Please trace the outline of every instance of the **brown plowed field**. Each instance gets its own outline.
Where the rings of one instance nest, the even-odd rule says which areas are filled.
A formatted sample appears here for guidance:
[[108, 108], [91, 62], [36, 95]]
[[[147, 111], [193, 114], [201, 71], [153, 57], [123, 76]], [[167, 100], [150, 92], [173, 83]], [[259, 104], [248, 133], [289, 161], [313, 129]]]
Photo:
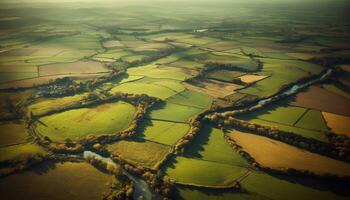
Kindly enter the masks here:
[[315, 86], [312, 86], [305, 91], [301, 92], [295, 96], [291, 103], [291, 105], [314, 109], [319, 110], [325, 112], [334, 113], [336, 114], [350, 116], [350, 100], [342, 96], [338, 95], [319, 87]]

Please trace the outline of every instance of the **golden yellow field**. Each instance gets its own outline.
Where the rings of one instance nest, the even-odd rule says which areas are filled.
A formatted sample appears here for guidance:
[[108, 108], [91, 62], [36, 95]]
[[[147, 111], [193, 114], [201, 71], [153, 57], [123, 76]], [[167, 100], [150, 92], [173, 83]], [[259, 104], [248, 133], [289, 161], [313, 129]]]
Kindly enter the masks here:
[[242, 86], [236, 84], [228, 83], [221, 82], [212, 80], [204, 80], [202, 81], [198, 81], [193, 84], [186, 83], [183, 83], [186, 88], [190, 90], [191, 90], [205, 94], [207, 94], [213, 97], [220, 98], [222, 98], [229, 95], [234, 94], [236, 90], [242, 87]]
[[332, 174], [341, 177], [350, 176], [350, 164], [330, 158], [306, 151], [284, 143], [264, 137], [252, 134], [242, 132], [234, 130], [227, 135], [232, 139], [256, 160], [260, 164], [265, 167], [273, 169], [280, 170], [284, 171], [290, 168], [302, 171], [309, 171], [319, 175]]
[[327, 125], [331, 130], [332, 131], [337, 134], [341, 134], [350, 137], [350, 117], [342, 115], [339, 115], [331, 113], [326, 112], [322, 112], [324, 118], [327, 124]]
[[261, 80], [267, 77], [267, 76], [260, 75], [256, 75], [248, 74], [249, 75], [244, 75], [240, 77], [239, 77], [241, 81], [242, 81], [248, 84], [256, 82]]

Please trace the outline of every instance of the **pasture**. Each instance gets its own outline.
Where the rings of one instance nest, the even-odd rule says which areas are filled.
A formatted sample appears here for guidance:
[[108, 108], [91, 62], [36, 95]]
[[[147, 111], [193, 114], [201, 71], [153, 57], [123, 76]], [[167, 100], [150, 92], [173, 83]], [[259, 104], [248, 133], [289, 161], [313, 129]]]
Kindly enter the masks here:
[[209, 187], [229, 187], [234, 185], [236, 180], [243, 176], [248, 172], [246, 168], [220, 163], [202, 160], [189, 158], [185, 157], [177, 156], [166, 168], [164, 173], [172, 179], [177, 183], [189, 185], [193, 185]]
[[183, 84], [188, 90], [192, 90], [198, 92], [209, 95], [215, 98], [222, 98], [235, 93], [235, 90], [240, 89], [242, 86], [236, 84], [223, 82], [218, 81], [214, 80], [193, 80], [195, 81], [188, 82], [184, 82]]
[[102, 63], [93, 61], [77, 61], [79, 62], [69, 63], [63, 63], [57, 64], [43, 65], [39, 67], [39, 76], [50, 76], [54, 75], [75, 74], [97, 73], [109, 72], [109, 71]]
[[107, 149], [112, 155], [117, 156], [136, 166], [139, 166], [152, 169], [157, 169], [162, 162], [170, 152], [171, 148], [170, 146], [164, 145], [158, 143], [147, 141], [134, 141], [122, 140], [124, 141], [119, 141], [107, 146]]
[[322, 200], [336, 199], [343, 200], [347, 199], [347, 197], [328, 190], [326, 190], [319, 188], [305, 185], [299, 182], [293, 182], [279, 177], [257, 172], [253, 172], [241, 182], [242, 187], [246, 189], [248, 192], [260, 195], [270, 199], [278, 200], [279, 199], [291, 200], [298, 199], [303, 200], [307, 200], [315, 198]]
[[93, 107], [74, 109], [51, 115], [40, 118], [36, 124], [36, 128], [39, 133], [45, 136], [47, 136], [54, 141], [61, 142], [69, 138], [69, 139], [76, 140], [81, 139], [89, 135], [103, 135], [112, 134], [127, 128], [134, 117], [135, 109], [133, 105], [123, 102], [117, 102], [115, 103], [107, 103]]
[[51, 111], [58, 110], [66, 108], [70, 106], [76, 105], [84, 101], [85, 100], [87, 100], [88, 96], [86, 93], [82, 93], [84, 94], [79, 94], [72, 96], [68, 96], [59, 98], [41, 99], [29, 105], [27, 108], [28, 116], [31, 112], [31, 114], [36, 115], [42, 115]]
[[224, 133], [219, 129], [215, 128], [206, 125], [202, 127], [202, 128], [199, 134], [195, 138], [191, 146], [187, 147], [185, 151], [185, 155], [190, 158], [198, 159], [207, 161], [214, 162], [231, 165], [236, 166], [248, 167], [249, 166], [248, 162], [235, 151], [233, 149], [229, 144], [224, 137]]
[[38, 145], [33, 143], [26, 143], [24, 144], [13, 145], [6, 147], [4, 147], [0, 148], [0, 162], [15, 161], [19, 161], [27, 159], [25, 158], [30, 158], [36, 155], [47, 155], [48, 153], [45, 149]]
[[190, 106], [182, 105], [171, 103], [160, 103], [154, 106], [153, 106], [150, 112], [149, 117], [151, 119], [163, 120], [167, 121], [180, 122], [187, 122], [192, 118], [204, 111], [206, 109], [200, 108], [198, 108]]
[[179, 123], [162, 121], [154, 120], [144, 120], [138, 131], [138, 137], [140, 137], [146, 140], [148, 140], [163, 144], [170, 145], [175, 145], [177, 141], [185, 135], [189, 129], [190, 125], [183, 123]]
[[16, 174], [0, 179], [0, 191], [4, 199], [30, 199], [45, 200], [49, 197], [54, 200], [77, 199], [95, 200], [101, 198], [102, 193], [109, 191], [111, 184], [115, 178], [109, 175], [103, 173], [87, 163], [68, 162], [58, 163], [45, 162], [41, 164], [34, 169], [27, 170], [22, 173]]

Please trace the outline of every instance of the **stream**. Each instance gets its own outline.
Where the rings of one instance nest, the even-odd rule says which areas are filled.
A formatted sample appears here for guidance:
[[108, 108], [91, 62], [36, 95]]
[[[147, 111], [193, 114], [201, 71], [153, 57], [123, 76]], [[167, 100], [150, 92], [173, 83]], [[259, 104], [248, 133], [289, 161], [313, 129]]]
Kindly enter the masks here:
[[293, 86], [289, 89], [281, 93], [279, 93], [268, 98], [260, 100], [257, 104], [262, 106], [269, 102], [274, 98], [283, 96], [285, 95], [289, 96], [296, 93], [300, 90], [309, 86], [315, 83], [323, 80], [328, 77], [332, 74], [333, 69], [328, 69], [327, 71], [318, 78], [316, 78], [305, 83], [303, 83], [297, 84]]

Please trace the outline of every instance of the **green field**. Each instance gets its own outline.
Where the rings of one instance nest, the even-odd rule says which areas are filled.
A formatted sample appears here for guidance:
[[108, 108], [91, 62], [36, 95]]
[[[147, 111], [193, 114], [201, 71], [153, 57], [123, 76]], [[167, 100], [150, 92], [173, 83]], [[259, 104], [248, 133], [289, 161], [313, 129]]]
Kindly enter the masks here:
[[274, 94], [280, 90], [282, 86], [289, 84], [298, 80], [299, 79], [309, 76], [312, 74], [319, 74], [323, 69], [321, 66], [305, 62], [299, 61], [291, 61], [268, 59], [262, 59], [264, 66], [263, 70], [258, 74], [265, 75], [271, 75], [270, 77], [258, 82], [251, 87], [240, 90], [240, 92], [248, 94], [255, 95], [260, 97], [264, 97], [269, 96]]
[[225, 164], [214, 162], [177, 156], [173, 161], [172, 164], [168, 165], [164, 173], [177, 182], [182, 184], [195, 185], [200, 185], [210, 187], [229, 187], [233, 185], [235, 180], [241, 177], [247, 172], [246, 168]]
[[6, 82], [20, 80], [24, 79], [33, 78], [38, 76], [37, 72], [4, 72], [0, 73], [0, 83], [4, 83]]
[[151, 83], [147, 83], [136, 81], [132, 82], [127, 82], [119, 85], [115, 87], [111, 90], [112, 93], [116, 93], [120, 92], [134, 94], [146, 94], [150, 96], [157, 97], [161, 99], [165, 99], [171, 96], [176, 94], [176, 91], [161, 85], [155, 85]]
[[38, 166], [37, 170], [32, 169], [19, 174], [8, 176], [0, 180], [0, 191], [3, 198], [8, 199], [29, 199], [46, 200], [50, 195], [50, 199], [60, 200], [65, 199], [80, 199], [93, 200], [101, 198], [102, 192], [108, 192], [111, 182], [115, 179], [111, 176], [103, 173], [87, 163], [65, 162], [63, 163], [43, 163]]
[[[173, 80], [177, 80], [182, 81], [190, 77], [190, 75], [185, 73], [185, 72], [177, 70], [166, 70], [159, 67], [155, 65], [151, 64], [149, 65], [141, 67], [130, 68], [127, 70], [128, 74], [132, 75], [145, 76], [151, 78], [156, 78], [160, 79], [160, 78]], [[170, 71], [171, 73], [168, 72]]]
[[275, 127], [281, 130], [291, 132], [293, 133], [304, 137], [313, 138], [321, 141], [328, 142], [328, 139], [324, 133], [317, 131], [301, 128], [300, 128], [293, 126], [285, 125], [273, 122], [271, 122], [263, 120], [255, 119], [249, 120], [249, 122], [250, 122], [267, 126]]
[[240, 116], [239, 118], [244, 120], [259, 119], [271, 122], [281, 123], [281, 124], [293, 126], [296, 121], [305, 113], [307, 109], [298, 107], [282, 105], [270, 105], [261, 110], [259, 110], [255, 112]]
[[328, 130], [327, 126], [321, 112], [316, 110], [308, 110], [308, 111], [295, 125], [295, 126], [307, 129], [315, 130], [320, 131], [324, 131]]
[[201, 113], [205, 109], [190, 107], [192, 106], [187, 106], [171, 103], [166, 103], [164, 104], [158, 104], [158, 106], [154, 106], [150, 114], [150, 118], [152, 119], [165, 120], [177, 122], [187, 122], [193, 117]]
[[194, 199], [211, 200], [215, 200], [219, 199], [226, 200], [233, 200], [231, 199], [240, 200], [259, 200], [268, 199], [261, 196], [257, 196], [259, 195], [253, 194], [239, 193], [230, 191], [230, 189], [226, 190], [208, 190], [190, 187], [180, 186], [178, 186], [177, 189], [179, 197], [177, 198], [190, 199]]
[[209, 78], [217, 80], [225, 81], [229, 81], [229, 82], [240, 76], [245, 74], [245, 73], [237, 71], [221, 70], [216, 70], [211, 72], [206, 76]]
[[260, 195], [269, 198], [267, 199], [272, 199], [276, 200], [281, 199], [291, 200], [298, 199], [304, 200], [313, 199], [320, 199], [324, 200], [333, 199], [347, 199], [347, 197], [339, 195], [329, 191], [305, 186], [301, 184], [290, 182], [286, 180], [266, 174], [257, 172], [254, 172], [251, 174], [241, 182], [242, 186], [247, 190], [252, 193]]
[[222, 131], [220, 129], [212, 128], [209, 126], [203, 126], [200, 133], [194, 140], [191, 146], [188, 147], [185, 152], [185, 155], [191, 158], [195, 158], [203, 160], [208, 161], [226, 164], [245, 167], [249, 166], [248, 162], [237, 153], [232, 148], [227, 142]]
[[78, 95], [64, 97], [62, 98], [58, 98], [42, 99], [36, 102], [35, 102], [27, 107], [28, 112], [34, 115], [41, 115], [54, 110], [58, 110], [63, 109], [70, 106], [75, 105], [87, 98], [87, 94], [76, 94]]
[[45, 149], [38, 145], [33, 143], [27, 143], [25, 144], [21, 144], [4, 147], [0, 148], [0, 162], [13, 161], [22, 160], [27, 158], [32, 157], [36, 155], [47, 155], [47, 151]]
[[47, 116], [40, 118], [37, 124], [37, 130], [41, 134], [46, 136], [55, 141], [63, 141], [69, 138], [74, 140], [83, 138], [89, 135], [97, 135], [112, 134], [125, 129], [128, 127], [134, 115], [135, 109], [132, 105], [124, 102], [113, 103], [103, 104], [95, 107], [75, 109]]
[[[93, 199], [141, 199], [218, 200], [250, 199], [277, 200], [350, 199], [350, 183], [346, 176], [350, 153], [347, 122], [350, 109], [350, 16], [346, 10], [350, 5], [347, 0], [247, 0], [220, 0], [216, 1], [198, 0], [121, 1], [101, 0], [0, 0], [0, 199], [70, 200]], [[273, 137], [262, 137], [263, 130], [254, 124], [268, 126]], [[101, 156], [87, 159], [91, 165], [79, 158], [91, 151]], [[299, 89], [288, 97], [281, 95], [286, 86]], [[121, 169], [112, 177], [112, 160]], [[238, 125], [232, 117], [252, 124]], [[71, 156], [71, 150], [84, 151]], [[331, 76], [324, 76], [329, 69], [333, 69]], [[264, 99], [278, 100], [264, 104]], [[59, 151], [49, 150], [52, 146], [57, 147]], [[274, 129], [289, 132], [279, 134]], [[253, 157], [257, 163], [252, 162], [247, 154]], [[105, 196], [107, 192], [113, 192], [112, 196]], [[333, 179], [327, 175], [340, 176]]]
[[175, 95], [167, 99], [167, 102], [175, 104], [190, 106], [201, 108], [208, 108], [211, 106], [212, 102], [212, 97], [205, 95], [201, 93], [189, 90], [188, 91], [187, 89], [182, 92]]
[[139, 137], [152, 141], [168, 145], [175, 145], [177, 141], [185, 135], [189, 129], [189, 125], [187, 124], [162, 121], [154, 120], [145, 120], [141, 126], [140, 125], [139, 134], [138, 132]]
[[316, 139], [322, 141], [328, 141], [326, 137], [322, 131], [327, 130], [322, 114], [318, 111], [305, 109], [305, 108], [298, 107], [286, 105], [283, 103], [277, 104], [270, 105], [263, 109], [250, 113], [239, 116], [238, 118], [254, 123], [275, 127], [281, 130], [293, 132], [295, 134]]
[[107, 146], [107, 150], [112, 154], [124, 159], [134, 165], [148, 168], [153, 169], [157, 169], [161, 163], [170, 152], [171, 149], [170, 146], [164, 145], [157, 143], [146, 141], [120, 141], [113, 144]]

